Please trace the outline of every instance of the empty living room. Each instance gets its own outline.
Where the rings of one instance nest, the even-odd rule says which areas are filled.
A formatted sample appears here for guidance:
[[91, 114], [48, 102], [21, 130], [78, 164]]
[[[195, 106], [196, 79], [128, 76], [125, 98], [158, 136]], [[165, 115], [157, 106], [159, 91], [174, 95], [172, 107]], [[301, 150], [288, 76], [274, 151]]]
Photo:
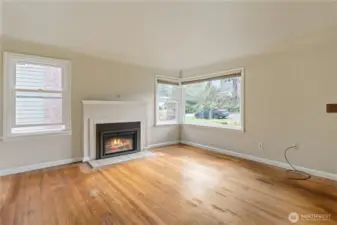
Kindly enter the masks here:
[[123, 1], [95, 0], [0, 0], [0, 225], [233, 225], [273, 225], [306, 224], [337, 225], [337, 0], [271, 0], [203, 1], [129, 0]]

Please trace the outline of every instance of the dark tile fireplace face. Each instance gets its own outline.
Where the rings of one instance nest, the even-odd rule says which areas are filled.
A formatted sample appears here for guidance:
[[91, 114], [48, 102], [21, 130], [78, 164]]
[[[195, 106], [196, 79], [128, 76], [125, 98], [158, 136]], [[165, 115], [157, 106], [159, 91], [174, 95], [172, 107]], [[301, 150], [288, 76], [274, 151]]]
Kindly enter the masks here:
[[111, 157], [138, 152], [140, 151], [140, 122], [130, 122], [128, 123], [114, 123], [100, 124], [96, 124], [96, 140], [97, 159], [101, 159]]

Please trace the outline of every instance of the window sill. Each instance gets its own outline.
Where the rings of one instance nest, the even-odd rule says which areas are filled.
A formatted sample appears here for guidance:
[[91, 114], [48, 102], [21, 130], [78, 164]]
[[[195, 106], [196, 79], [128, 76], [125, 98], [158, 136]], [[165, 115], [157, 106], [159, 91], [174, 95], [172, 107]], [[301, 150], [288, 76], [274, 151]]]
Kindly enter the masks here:
[[162, 126], [175, 125], [179, 125], [179, 123], [175, 121], [172, 121], [168, 122], [163, 122], [157, 123], [156, 122], [155, 127]]
[[18, 140], [25, 139], [38, 138], [48, 136], [59, 136], [64, 135], [68, 136], [72, 135], [72, 131], [70, 130], [60, 130], [56, 131], [50, 131], [29, 133], [15, 134], [10, 135], [2, 137], [2, 141], [4, 142]]
[[203, 127], [212, 128], [223, 129], [235, 131], [242, 132], [244, 133], [245, 131], [243, 127], [229, 126], [220, 125], [212, 124], [203, 124], [199, 123], [201, 124], [195, 123], [183, 123], [183, 125], [187, 125], [194, 126]]

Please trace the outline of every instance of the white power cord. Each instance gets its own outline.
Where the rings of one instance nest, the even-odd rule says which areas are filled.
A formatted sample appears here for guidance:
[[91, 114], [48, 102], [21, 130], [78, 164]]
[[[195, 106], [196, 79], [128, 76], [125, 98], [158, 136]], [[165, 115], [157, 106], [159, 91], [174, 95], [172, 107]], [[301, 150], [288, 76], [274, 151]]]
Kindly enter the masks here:
[[287, 156], [287, 152], [291, 149], [297, 148], [297, 145], [294, 145], [287, 147], [284, 153], [284, 156], [287, 162], [292, 169], [286, 171], [289, 173], [291, 173], [300, 177], [288, 177], [288, 179], [295, 180], [307, 180], [311, 178], [311, 175], [303, 171], [298, 170], [295, 166], [294, 167], [290, 161], [289, 161]]

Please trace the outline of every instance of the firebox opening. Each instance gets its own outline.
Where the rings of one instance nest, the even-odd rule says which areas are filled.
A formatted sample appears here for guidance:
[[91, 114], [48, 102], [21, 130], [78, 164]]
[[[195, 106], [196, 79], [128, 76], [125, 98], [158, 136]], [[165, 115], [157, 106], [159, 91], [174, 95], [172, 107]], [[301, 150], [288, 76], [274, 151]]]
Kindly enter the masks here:
[[111, 153], [115, 152], [131, 150], [133, 145], [132, 142], [133, 142], [132, 139], [124, 138], [120, 138], [116, 137], [118, 138], [111, 138], [105, 142], [105, 152], [107, 153]]
[[130, 138], [121, 138], [117, 137], [115, 138], [111, 138], [106, 141], [105, 146], [105, 152], [107, 153], [111, 153], [121, 151], [131, 150], [133, 147], [133, 140]]
[[137, 133], [136, 131], [132, 132], [123, 132], [119, 131], [121, 132], [113, 132], [103, 133], [103, 139], [104, 155], [109, 154], [111, 154], [126, 151], [134, 150], [138, 147], [135, 146]]

